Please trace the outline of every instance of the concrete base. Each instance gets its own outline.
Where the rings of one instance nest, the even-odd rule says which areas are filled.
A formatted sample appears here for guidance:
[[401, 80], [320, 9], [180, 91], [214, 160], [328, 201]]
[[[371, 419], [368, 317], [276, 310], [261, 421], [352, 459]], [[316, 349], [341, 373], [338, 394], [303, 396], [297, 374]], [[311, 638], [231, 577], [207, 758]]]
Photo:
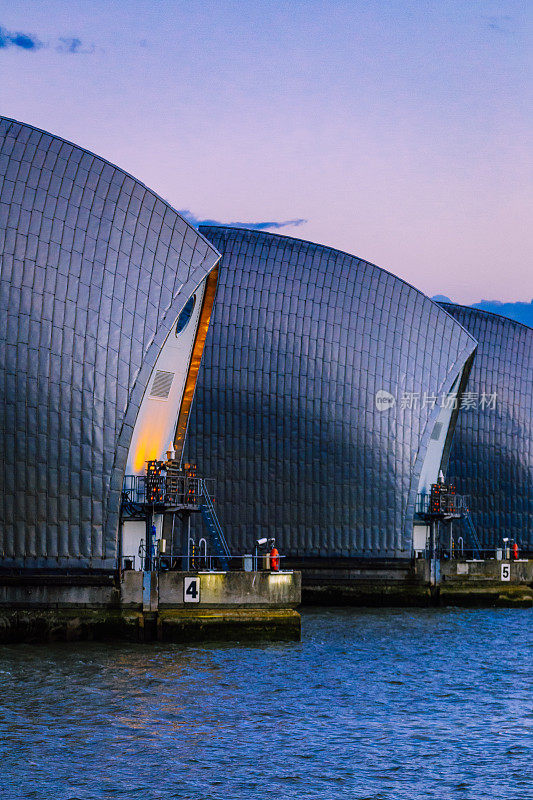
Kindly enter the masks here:
[[[0, 575], [0, 643], [87, 640], [180, 641], [265, 639], [300, 640], [300, 617], [295, 609], [300, 603], [300, 577], [298, 573], [251, 573], [239, 572], [217, 573], [144, 573], [131, 571], [123, 573], [120, 580], [114, 575], [16, 574]], [[197, 602], [187, 603], [185, 580], [193, 578], [198, 584]]]
[[425, 580], [421, 579], [411, 561], [383, 563], [385, 562], [354, 564], [344, 567], [341, 559], [332, 563], [323, 562], [323, 567], [317, 563], [307, 568], [303, 563], [297, 564], [302, 574], [302, 601], [304, 605], [321, 605], [338, 606], [343, 605], [373, 607], [423, 606], [431, 605], [431, 591]]
[[380, 582], [375, 584], [371, 579], [363, 581], [358, 580], [340, 583], [333, 582], [328, 585], [319, 585], [303, 586], [302, 593], [302, 604], [312, 606], [349, 606], [372, 607], [424, 607], [432, 604], [432, 595], [429, 587], [406, 584], [398, 586]]
[[[480, 561], [445, 561], [441, 562], [441, 581], [437, 588], [438, 602], [442, 605], [512, 607], [533, 607], [533, 560], [502, 562], [496, 560]], [[509, 566], [509, 581], [501, 581], [502, 563]]]
[[162, 641], [184, 642], [214, 640], [228, 641], [249, 640], [277, 640], [300, 641], [301, 635], [301, 617], [294, 609], [241, 609], [219, 610], [210, 609], [194, 612], [178, 609], [170, 611], [161, 611], [158, 616], [158, 639]]
[[54, 609], [30, 608], [11, 610], [4, 608], [0, 609], [0, 643], [4, 644], [17, 642], [34, 643], [61, 641], [116, 640], [139, 641], [144, 640], [144, 627], [143, 614], [134, 612], [126, 613], [114, 609], [67, 608], [63, 607]]
[[256, 609], [219, 611], [213, 610], [198, 611], [178, 610], [157, 613], [149, 612], [128, 612], [107, 610], [62, 608], [53, 610], [26, 609], [14, 611], [0, 610], [0, 643], [37, 643], [61, 641], [115, 641], [146, 642], [158, 640], [164, 642], [233, 641], [282, 640], [299, 641], [301, 636], [301, 617], [294, 609], [272, 610]]
[[304, 605], [335, 606], [345, 605], [371, 607], [413, 607], [441, 605], [527, 607], [533, 606], [533, 560], [510, 562], [510, 581], [501, 581], [501, 562], [494, 560], [479, 562], [455, 561], [440, 561], [440, 580], [435, 586], [431, 579], [429, 562], [424, 559], [400, 562], [382, 562], [352, 563], [349, 567], [340, 559], [334, 563], [324, 561], [307, 566], [303, 561], [296, 564], [302, 574], [302, 601]]

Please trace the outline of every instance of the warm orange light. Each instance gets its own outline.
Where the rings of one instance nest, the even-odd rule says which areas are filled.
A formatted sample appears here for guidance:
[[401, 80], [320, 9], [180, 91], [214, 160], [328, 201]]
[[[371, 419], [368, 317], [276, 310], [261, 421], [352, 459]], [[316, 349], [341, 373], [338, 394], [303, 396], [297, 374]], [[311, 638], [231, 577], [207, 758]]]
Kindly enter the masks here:
[[198, 326], [194, 343], [182, 401], [175, 433], [174, 444], [177, 459], [180, 459], [186, 435], [189, 415], [192, 404], [197, 378], [210, 321], [215, 296], [218, 277], [218, 264], [209, 274], [206, 279], [206, 284], [200, 313]]
[[154, 461], [158, 458], [157, 446], [154, 441], [153, 433], [147, 430], [145, 431], [141, 431], [137, 444], [133, 460], [135, 472], [137, 473], [141, 471], [147, 461]]

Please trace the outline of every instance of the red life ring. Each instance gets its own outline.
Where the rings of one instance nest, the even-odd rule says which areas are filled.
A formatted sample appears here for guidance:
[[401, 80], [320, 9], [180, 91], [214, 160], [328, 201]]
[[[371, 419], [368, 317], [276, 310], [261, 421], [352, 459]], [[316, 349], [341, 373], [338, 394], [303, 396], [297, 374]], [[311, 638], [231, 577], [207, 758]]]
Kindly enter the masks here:
[[274, 546], [270, 553], [270, 563], [271, 571], [275, 572], [279, 571], [280, 562], [280, 558], [278, 550]]

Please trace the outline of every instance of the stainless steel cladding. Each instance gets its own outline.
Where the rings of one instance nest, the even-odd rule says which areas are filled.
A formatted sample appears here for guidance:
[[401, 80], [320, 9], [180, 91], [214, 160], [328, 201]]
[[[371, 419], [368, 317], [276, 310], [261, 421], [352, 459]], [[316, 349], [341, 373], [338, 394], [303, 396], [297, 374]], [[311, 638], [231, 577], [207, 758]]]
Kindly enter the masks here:
[[120, 494], [128, 450], [139, 406], [161, 347], [185, 303], [219, 258], [213, 247], [162, 200], [135, 179], [104, 160], [68, 142], [27, 125], [0, 118], [0, 168], [1, 344], [0, 379], [1, 415], [0, 430], [1, 472], [0, 563], [43, 567], [72, 566], [115, 567]]
[[443, 307], [474, 335], [479, 342], [450, 454], [449, 474], [456, 477], [458, 488], [471, 496], [471, 514], [482, 548], [500, 547], [504, 538], [515, 539], [521, 549], [533, 551], [533, 329], [496, 314], [466, 307], [443, 303]]
[[353, 256], [322, 246], [277, 235], [228, 228], [204, 227], [200, 230], [222, 254], [218, 291], [189, 429], [188, 453], [203, 473], [217, 479], [217, 509], [232, 548], [245, 553], [259, 537], [274, 535], [282, 551], [291, 555], [409, 557], [412, 551], [414, 507], [423, 465], [440, 411], [440, 400], [456, 385], [475, 346], [475, 340], [443, 310], [417, 290], [382, 269]]

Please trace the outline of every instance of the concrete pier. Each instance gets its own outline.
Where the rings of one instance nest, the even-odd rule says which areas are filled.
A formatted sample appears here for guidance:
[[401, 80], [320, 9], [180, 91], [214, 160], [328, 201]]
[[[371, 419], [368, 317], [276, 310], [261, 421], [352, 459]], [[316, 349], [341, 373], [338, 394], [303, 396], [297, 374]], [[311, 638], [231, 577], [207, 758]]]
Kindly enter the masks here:
[[[425, 559], [399, 561], [325, 560], [316, 559], [314, 563], [297, 562], [293, 565], [302, 572], [302, 601], [304, 605], [344, 605], [374, 607], [428, 606], [439, 605], [533, 607], [533, 559], [503, 562], [495, 559], [481, 561], [465, 560], [442, 560], [438, 562], [438, 574], [436, 579], [432, 576], [430, 562]], [[502, 580], [502, 564], [508, 564], [508, 579]]]
[[514, 561], [487, 560], [483, 561], [466, 560], [441, 562], [440, 582], [436, 588], [438, 600], [441, 605], [518, 607], [533, 607], [533, 559]]
[[296, 610], [301, 600], [301, 584], [299, 572], [174, 572], [149, 573], [126, 571], [119, 578], [111, 574], [75, 575], [34, 573], [0, 575], [0, 642], [93, 639], [125, 639], [133, 641], [174, 641], [275, 639], [300, 640], [300, 616]]
[[416, 572], [415, 565], [411, 561], [369, 562], [362, 562], [355, 559], [321, 560], [317, 559], [312, 563], [297, 562], [302, 575], [302, 601], [304, 605], [319, 605], [382, 606], [423, 606], [430, 604], [430, 595], [429, 588]]

